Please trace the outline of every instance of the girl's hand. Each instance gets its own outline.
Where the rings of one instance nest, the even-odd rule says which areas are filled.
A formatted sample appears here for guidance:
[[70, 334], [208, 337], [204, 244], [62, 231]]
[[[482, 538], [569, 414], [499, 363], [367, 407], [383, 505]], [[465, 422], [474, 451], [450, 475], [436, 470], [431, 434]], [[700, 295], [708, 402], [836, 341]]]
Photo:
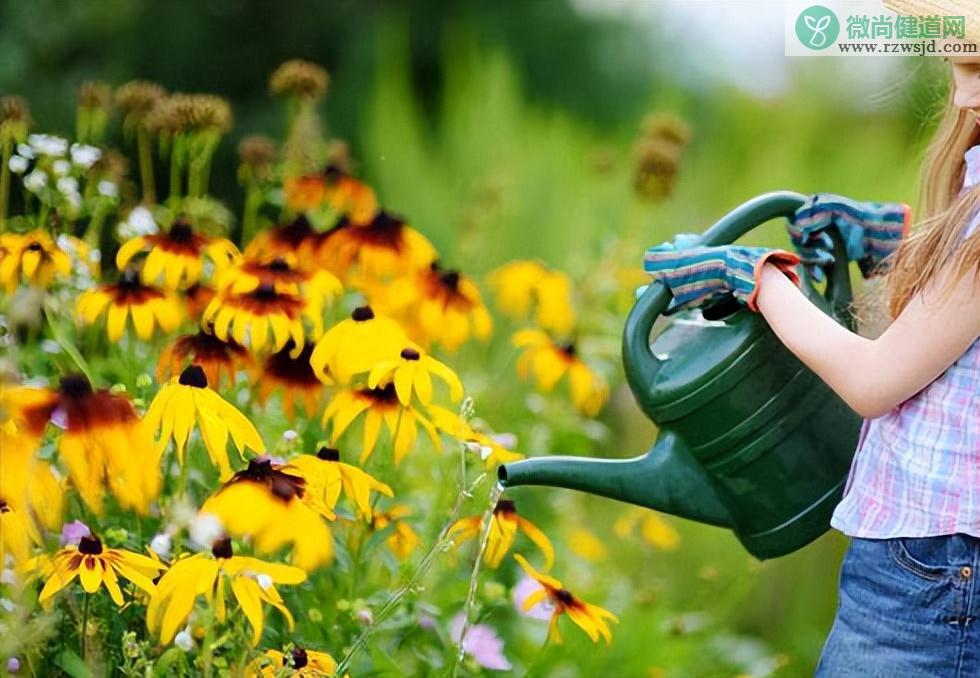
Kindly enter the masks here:
[[798, 286], [799, 277], [793, 267], [801, 261], [797, 255], [785, 251], [756, 247], [733, 246], [676, 248], [674, 244], [668, 242], [649, 249], [644, 256], [644, 269], [651, 277], [665, 285], [673, 294], [673, 301], [665, 315], [669, 315], [684, 309], [706, 305], [726, 294], [731, 294], [754, 311], [758, 311], [755, 302], [758, 290], [758, 283], [764, 263], [772, 263]]
[[833, 263], [832, 244], [826, 229], [832, 226], [837, 227], [846, 245], [848, 260], [858, 262], [862, 274], [867, 278], [881, 272], [880, 263], [897, 248], [908, 232], [911, 211], [908, 205], [900, 203], [863, 202], [832, 194], [818, 194], [811, 197], [788, 221], [787, 228], [794, 246], [800, 254], [812, 277], [818, 281], [824, 279], [823, 269]]

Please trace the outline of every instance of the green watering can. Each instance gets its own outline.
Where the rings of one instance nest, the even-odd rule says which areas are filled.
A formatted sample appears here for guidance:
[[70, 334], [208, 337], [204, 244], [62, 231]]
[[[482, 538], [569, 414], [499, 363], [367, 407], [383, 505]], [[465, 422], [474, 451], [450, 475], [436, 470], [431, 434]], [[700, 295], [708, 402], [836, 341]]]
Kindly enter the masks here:
[[[648, 453], [632, 459], [614, 460], [556, 456], [534, 458], [498, 467], [498, 477], [503, 486], [540, 485], [576, 489], [733, 530], [746, 549], [759, 559], [777, 557], [799, 549], [829, 530], [830, 515], [841, 497], [862, 421], [828, 386], [783, 346], [762, 317], [733, 302], [669, 316], [664, 329], [651, 341], [651, 330], [672, 299], [667, 288], [656, 282], [646, 289], [628, 315], [623, 338], [623, 360], [628, 383], [643, 412], [659, 427], [659, 436]], [[700, 237], [698, 245], [726, 245], [773, 218], [791, 216], [806, 201], [803, 195], [791, 192], [774, 192], [751, 199], [725, 216]], [[854, 322], [848, 310], [852, 295], [845, 247], [835, 228], [830, 230], [836, 258], [822, 295], [804, 270], [803, 290], [826, 313], [850, 328]]]

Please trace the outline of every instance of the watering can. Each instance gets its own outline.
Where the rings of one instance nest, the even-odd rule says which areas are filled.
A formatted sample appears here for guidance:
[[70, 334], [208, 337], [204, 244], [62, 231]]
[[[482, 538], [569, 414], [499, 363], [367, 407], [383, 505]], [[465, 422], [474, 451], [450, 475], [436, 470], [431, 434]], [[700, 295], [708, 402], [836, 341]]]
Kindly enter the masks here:
[[[668, 289], [656, 281], [641, 294], [627, 318], [623, 339], [623, 361], [629, 387], [645, 415], [657, 425], [660, 433], [648, 453], [630, 460], [559, 456], [536, 458], [498, 466], [498, 478], [503, 486], [538, 485], [576, 489], [732, 530], [747, 550], [759, 559], [777, 557], [801, 548], [828, 530], [830, 517], [842, 494], [862, 420], [815, 374], [783, 346], [762, 317], [734, 301], [670, 315], [663, 330], [651, 340], [651, 331], [672, 300]], [[807, 198], [794, 192], [773, 192], [754, 198], [730, 212], [699, 237], [697, 245], [726, 245], [773, 218], [792, 216]], [[848, 310], [852, 297], [847, 256], [838, 231], [830, 228], [835, 258], [822, 294], [804, 269], [802, 291], [823, 311], [850, 329], [854, 321]]]

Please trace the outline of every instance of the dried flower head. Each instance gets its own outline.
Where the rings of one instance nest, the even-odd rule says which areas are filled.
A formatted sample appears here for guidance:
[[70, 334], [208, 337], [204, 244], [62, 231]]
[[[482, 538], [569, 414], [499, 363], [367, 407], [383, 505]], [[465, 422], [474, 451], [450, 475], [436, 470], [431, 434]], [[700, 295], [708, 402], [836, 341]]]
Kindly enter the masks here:
[[277, 149], [273, 140], [265, 136], [259, 135], [252, 135], [243, 138], [238, 145], [238, 151], [240, 162], [254, 170], [263, 170], [276, 161]]
[[78, 94], [78, 103], [81, 108], [98, 109], [108, 111], [112, 105], [112, 91], [110, 87], [107, 83], [100, 81], [87, 81], [80, 86]]
[[9, 141], [23, 141], [26, 137], [27, 131], [31, 124], [30, 111], [26, 100], [21, 97], [12, 95], [0, 97], [0, 143], [5, 143]]
[[643, 124], [643, 136], [647, 138], [667, 141], [681, 146], [685, 146], [691, 141], [692, 133], [690, 125], [675, 115], [662, 113], [655, 113], [646, 117]]
[[201, 131], [207, 130], [212, 131], [226, 132], [231, 128], [232, 116], [230, 107], [226, 100], [216, 96], [204, 94], [175, 94], [161, 100], [151, 113], [147, 122], [153, 128], [173, 133]]
[[683, 147], [667, 140], [646, 138], [640, 141], [635, 148], [634, 187], [638, 194], [646, 198], [654, 200], [668, 196], [673, 188], [683, 152]]
[[272, 74], [269, 81], [270, 92], [274, 95], [281, 96], [292, 96], [317, 100], [323, 97], [326, 92], [329, 80], [329, 76], [324, 68], [314, 63], [298, 59], [283, 62]]
[[342, 139], [331, 139], [328, 144], [327, 157], [327, 166], [331, 166], [337, 168], [345, 174], [350, 174], [352, 161], [351, 156], [350, 147], [347, 141]]
[[143, 120], [166, 95], [165, 89], [159, 84], [143, 80], [134, 80], [126, 83], [118, 88], [115, 93], [115, 103], [129, 121]]

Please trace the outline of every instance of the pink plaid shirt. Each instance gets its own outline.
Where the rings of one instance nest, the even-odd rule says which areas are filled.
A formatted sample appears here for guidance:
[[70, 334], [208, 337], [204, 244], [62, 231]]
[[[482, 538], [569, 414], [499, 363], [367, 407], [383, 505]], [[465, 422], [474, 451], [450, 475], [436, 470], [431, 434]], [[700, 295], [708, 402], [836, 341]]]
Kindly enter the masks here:
[[[881, 417], [864, 421], [843, 498], [833, 513], [831, 525], [847, 535], [864, 538], [923, 537], [965, 533], [980, 538], [980, 339], [977, 339], [958, 360], [928, 386]], [[964, 188], [980, 183], [980, 145], [967, 150]], [[978, 214], [967, 229], [967, 236], [975, 231], [980, 219]]]

